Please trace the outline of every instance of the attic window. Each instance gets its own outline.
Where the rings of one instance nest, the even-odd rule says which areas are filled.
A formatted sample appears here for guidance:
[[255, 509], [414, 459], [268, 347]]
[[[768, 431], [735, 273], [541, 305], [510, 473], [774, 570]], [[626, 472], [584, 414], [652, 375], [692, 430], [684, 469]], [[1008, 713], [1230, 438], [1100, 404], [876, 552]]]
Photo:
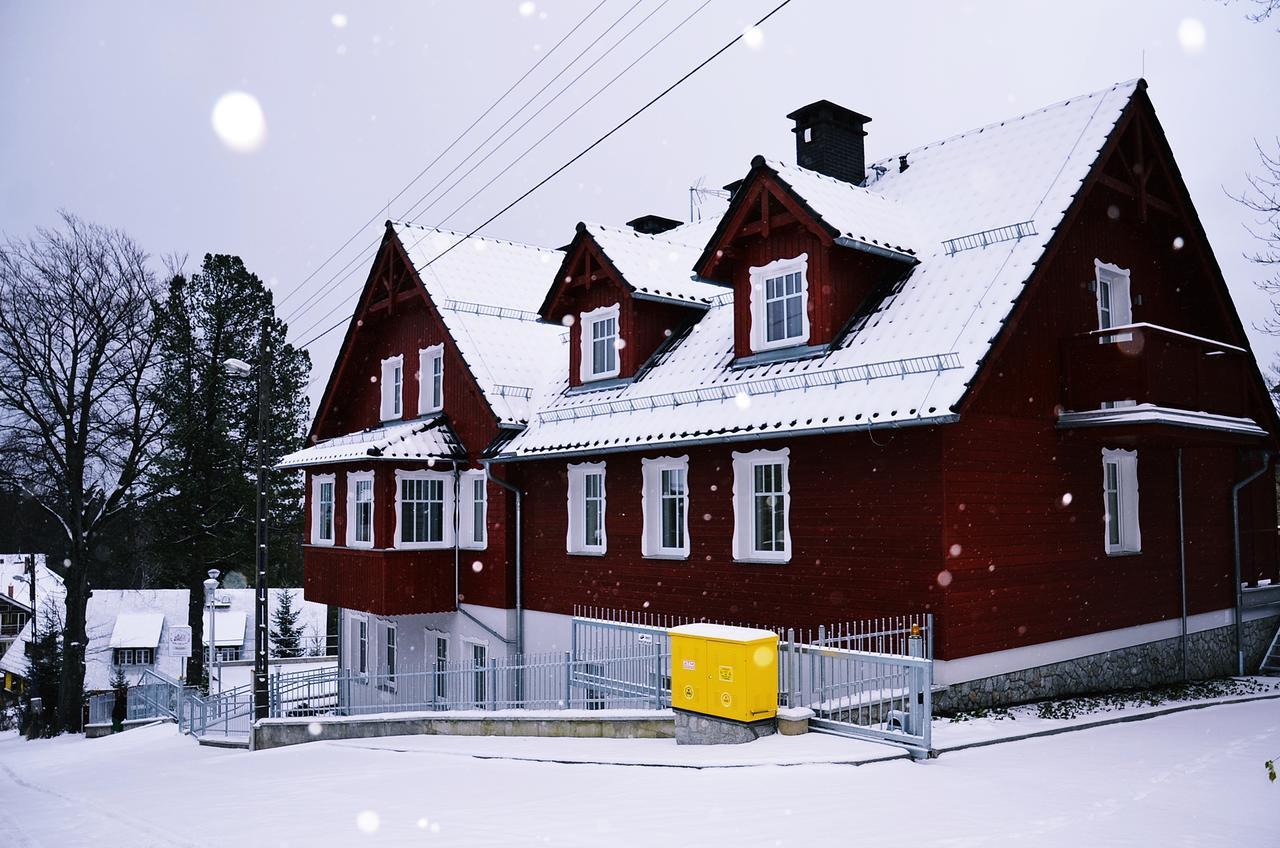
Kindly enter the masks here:
[[441, 410], [443, 406], [443, 346], [438, 344], [419, 350], [419, 415]]
[[584, 382], [616, 377], [620, 372], [618, 351], [619, 345], [619, 326], [620, 304], [614, 304], [583, 313], [579, 323], [581, 335], [581, 355], [580, 378]]
[[757, 352], [806, 344], [811, 336], [807, 305], [808, 290], [806, 253], [792, 259], [778, 260], [761, 267], [750, 268], [751, 292], [751, 331], [750, 342], [752, 351]]
[[803, 140], [806, 144], [812, 142], [813, 138], [813, 132], [812, 127], [806, 127], [803, 131]]

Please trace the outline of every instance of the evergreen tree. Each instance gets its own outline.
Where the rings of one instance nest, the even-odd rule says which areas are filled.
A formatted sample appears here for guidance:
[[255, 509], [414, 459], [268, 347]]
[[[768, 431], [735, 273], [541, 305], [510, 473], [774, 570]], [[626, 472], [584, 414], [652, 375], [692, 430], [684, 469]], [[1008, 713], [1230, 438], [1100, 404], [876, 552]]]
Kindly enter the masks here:
[[[23, 732], [28, 739], [55, 736], [59, 731], [58, 709], [62, 661], [61, 622], [53, 624], [42, 621], [34, 642], [30, 644], [29, 675], [25, 692], [26, 703]], [[33, 699], [40, 699], [40, 710], [35, 708]]]
[[272, 627], [270, 632], [271, 646], [271, 655], [278, 657], [298, 657], [303, 655], [303, 629], [299, 622], [301, 610], [294, 607], [293, 591], [281, 591], [276, 609], [272, 613]]
[[[160, 492], [151, 509], [155, 584], [191, 589], [190, 614], [194, 644], [202, 644], [203, 580], [209, 567], [254, 573], [258, 417], [257, 360], [264, 317], [271, 368], [271, 399], [266, 440], [267, 466], [301, 446], [309, 408], [304, 392], [311, 368], [307, 353], [286, 344], [287, 326], [275, 317], [271, 292], [236, 256], [206, 255], [199, 274], [173, 276], [162, 312], [162, 406], [168, 421], [163, 452], [153, 474], [152, 485]], [[276, 585], [297, 585], [300, 577], [300, 541], [302, 533], [302, 481], [295, 472], [272, 471], [269, 477], [269, 574]], [[223, 364], [228, 357], [247, 361], [255, 371], [247, 380], [228, 373]], [[187, 680], [202, 681], [204, 657], [194, 650], [188, 665]]]

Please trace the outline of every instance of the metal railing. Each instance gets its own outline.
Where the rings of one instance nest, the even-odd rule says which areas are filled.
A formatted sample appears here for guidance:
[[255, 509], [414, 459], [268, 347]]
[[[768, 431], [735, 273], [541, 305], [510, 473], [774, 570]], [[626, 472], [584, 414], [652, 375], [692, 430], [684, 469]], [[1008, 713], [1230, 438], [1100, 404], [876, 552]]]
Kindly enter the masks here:
[[1008, 241], [1013, 241], [1037, 234], [1034, 221], [1026, 221], [1018, 223], [994, 228], [942, 241], [945, 252], [949, 256], [967, 250]]
[[547, 409], [537, 413], [540, 423], [582, 419], [603, 415], [676, 407], [686, 404], [733, 399], [739, 395], [762, 396], [794, 390], [827, 387], [857, 382], [958, 369], [962, 365], [957, 352], [944, 353], [836, 368], [821, 369], [778, 376], [720, 384], [664, 394], [622, 398], [590, 404]]
[[[177, 720], [180, 713], [185, 690], [181, 684], [151, 669], [145, 669], [142, 674], [139, 683], [128, 687], [122, 695], [126, 700], [125, 721], [167, 718]], [[116, 690], [91, 695], [88, 700], [89, 710], [89, 724], [112, 724], [117, 695]]]
[[188, 690], [181, 703], [178, 720], [180, 729], [195, 736], [222, 735], [248, 735], [252, 727], [254, 707], [252, 685], [203, 696], [192, 690]]

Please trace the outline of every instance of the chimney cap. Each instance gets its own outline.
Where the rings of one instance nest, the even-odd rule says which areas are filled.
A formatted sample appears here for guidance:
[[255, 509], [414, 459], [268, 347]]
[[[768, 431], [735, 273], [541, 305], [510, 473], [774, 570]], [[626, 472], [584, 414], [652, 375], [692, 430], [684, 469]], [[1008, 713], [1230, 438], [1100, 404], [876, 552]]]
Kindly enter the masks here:
[[797, 132], [807, 126], [826, 121], [860, 126], [871, 121], [870, 117], [830, 101], [823, 99], [811, 103], [801, 107], [788, 114], [787, 118], [795, 121], [797, 125], [793, 131]]
[[654, 214], [645, 214], [625, 223], [638, 233], [652, 235], [659, 234], [683, 225], [684, 222]]

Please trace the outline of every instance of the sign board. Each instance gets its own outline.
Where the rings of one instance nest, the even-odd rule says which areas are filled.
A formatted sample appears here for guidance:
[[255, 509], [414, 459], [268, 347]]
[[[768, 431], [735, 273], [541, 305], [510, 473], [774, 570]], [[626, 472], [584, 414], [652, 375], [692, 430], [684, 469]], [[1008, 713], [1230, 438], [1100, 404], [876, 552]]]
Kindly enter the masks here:
[[643, 643], [653, 643], [653, 638], [652, 634], [641, 633], [637, 635], [638, 642]]
[[192, 654], [192, 628], [188, 625], [176, 625], [169, 628], [168, 642], [169, 654], [176, 657], [190, 658]]

